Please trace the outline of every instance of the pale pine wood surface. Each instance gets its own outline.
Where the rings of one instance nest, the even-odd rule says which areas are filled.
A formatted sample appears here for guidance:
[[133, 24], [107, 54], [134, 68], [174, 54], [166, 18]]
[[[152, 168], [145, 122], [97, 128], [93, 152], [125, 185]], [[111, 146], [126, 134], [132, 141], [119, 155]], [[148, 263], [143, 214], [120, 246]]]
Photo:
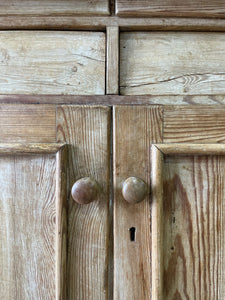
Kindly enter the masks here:
[[90, 94], [105, 94], [105, 34], [94, 32], [72, 32], [30, 31], [20, 31], [19, 34], [15, 31], [1, 32], [0, 33], [0, 94], [81, 94], [85, 95]]
[[98, 14], [105, 15], [109, 14], [109, 5], [108, 0], [66, 0], [62, 1], [58, 0], [45, 0], [47, 1], [41, 0], [36, 1], [34, 0], [10, 0], [6, 1], [1, 1], [0, 6], [1, 15], [14, 15], [12, 16], [21, 15], [37, 15], [42, 16], [47, 14], [50, 15], [68, 15], [75, 14], [94, 15]]
[[165, 106], [164, 111], [164, 143], [224, 143], [225, 141], [225, 106], [198, 106]]
[[222, 33], [195, 33], [185, 32], [181, 33], [177, 32], [136, 32], [128, 33], [129, 32], [120, 34], [120, 52], [121, 56], [120, 63], [120, 91], [122, 95], [138, 95], [142, 94], [161, 95], [185, 95], [202, 94], [206, 95], [213, 94], [224, 94], [225, 90], [224, 86], [225, 78], [225, 66], [223, 58], [225, 54], [224, 46], [225, 42], [225, 35]]
[[118, 94], [119, 92], [119, 27], [107, 27], [107, 66], [106, 71], [107, 69], [106, 76], [106, 88], [107, 94]]
[[[151, 294], [151, 243], [150, 224], [151, 220], [150, 213], [149, 181], [150, 177], [150, 156], [149, 152], [151, 143], [162, 140], [162, 112], [160, 107], [136, 106], [114, 106], [113, 119], [114, 127], [113, 131], [114, 163], [114, 257], [114, 299], [119, 300], [130, 299], [134, 300], [139, 299], [149, 299]], [[137, 204], [129, 204], [122, 198], [122, 185], [125, 179], [132, 176], [135, 176], [145, 180], [148, 185], [148, 195], [145, 200]], [[129, 228], [136, 227], [136, 240], [132, 242], [130, 238]]]
[[103, 105], [107, 106], [118, 105], [163, 105], [167, 106], [174, 105], [183, 105], [187, 106], [192, 105], [210, 105], [223, 107], [221, 106], [225, 104], [225, 95], [166, 95], [162, 96], [152, 95], [134, 95], [130, 96], [112, 95], [101, 95], [99, 96], [93, 95], [31, 95], [0, 95], [0, 102], [5, 104], [9, 103], [18, 104], [32, 104], [63, 104], [86, 105]]
[[163, 220], [164, 228], [164, 244], [163, 248], [164, 272], [164, 299], [215, 299], [222, 300], [225, 296], [225, 287], [224, 283], [225, 279], [224, 267], [225, 248], [224, 219], [225, 215], [224, 196], [225, 191], [224, 180], [225, 174], [224, 172], [225, 156], [193, 156], [189, 157], [169, 156], [165, 158], [163, 176], [164, 174], [164, 196], [163, 200], [164, 206]]
[[0, 104], [0, 142], [34, 142], [38, 143], [49, 142], [56, 142], [56, 110], [54, 105], [26, 105]]
[[152, 145], [150, 153], [151, 153], [151, 198], [151, 238], [152, 246], [151, 250], [152, 268], [152, 282], [151, 299], [156, 300], [163, 300], [163, 238], [163, 217], [162, 219], [163, 211], [163, 184], [162, 180], [163, 164], [163, 153], [154, 145]]
[[108, 255], [109, 251], [108, 247], [109, 243], [109, 174], [110, 140], [110, 108], [98, 106], [57, 106], [57, 137], [59, 141], [68, 143], [68, 164], [69, 168], [68, 191], [69, 195], [75, 181], [82, 177], [90, 177], [94, 179], [99, 183], [100, 191], [97, 200], [87, 205], [80, 205], [75, 203], [71, 196], [69, 199], [68, 224], [68, 270], [67, 274], [68, 294], [69, 299], [74, 299], [84, 300], [88, 299], [99, 300], [108, 299]]
[[117, 26], [123, 31], [148, 30], [160, 30], [169, 31], [173, 30], [180, 31], [224, 31], [225, 27], [225, 19], [207, 18], [188, 18], [176, 17], [164, 18], [160, 17], [154, 18], [150, 17], [130, 18], [113, 16], [94, 16], [90, 18], [90, 16], [53, 16], [49, 15], [43, 16], [33, 16], [24, 15], [10, 16], [0, 15], [0, 29], [5, 30], [23, 29], [36, 30], [92, 30], [106, 31], [106, 27]]
[[225, 17], [225, 4], [223, 0], [216, 0], [212, 1], [208, 0], [203, 0], [200, 2], [193, 0], [182, 1], [176, 0], [137, 0], [116, 0], [116, 11], [118, 15], [123, 16], [169, 16], [208, 17]]
[[0, 180], [1, 184], [0, 203], [0, 268], [0, 298], [5, 300], [18, 299], [55, 299], [56, 294], [55, 278], [56, 280], [56, 238], [56, 227], [55, 223], [56, 213], [56, 197], [55, 190], [56, 186], [55, 173], [56, 169], [55, 160], [55, 155], [47, 155], [27, 156], [29, 155], [15, 156], [0, 156]]

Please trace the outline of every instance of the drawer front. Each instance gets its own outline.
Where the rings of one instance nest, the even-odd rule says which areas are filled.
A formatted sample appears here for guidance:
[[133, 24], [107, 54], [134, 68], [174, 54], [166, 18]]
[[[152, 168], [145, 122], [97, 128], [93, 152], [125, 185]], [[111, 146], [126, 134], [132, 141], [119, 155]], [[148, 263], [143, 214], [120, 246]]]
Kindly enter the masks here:
[[0, 7], [1, 15], [41, 15], [41, 16], [49, 14], [52, 15], [83, 14], [87, 15], [94, 14], [98, 14], [105, 15], [109, 14], [109, 7], [108, 0], [81, 0], [83, 1], [77, 0], [63, 0], [65, 1], [57, 0], [47, 0], [45, 1], [41, 0], [37, 1], [33, 0], [10, 0], [1, 2]]
[[225, 64], [224, 60], [225, 48], [225, 35], [222, 33], [192, 33], [186, 32], [182, 33], [176, 32], [134, 32], [130, 33], [121, 33], [120, 52], [121, 56], [120, 65], [120, 90], [121, 94], [126, 95], [153, 94], [151, 95], [187, 95], [202, 94], [206, 95], [219, 94], [224, 94], [225, 90]]
[[139, 1], [135, 0], [116, 0], [116, 11], [118, 15], [125, 16], [173, 16], [206, 17], [225, 17], [225, 4], [223, 0], [209, 1], [211, 0], [203, 0], [199, 2], [192, 0], [183, 1], [165, 0], [143, 0]]
[[61, 32], [19, 31], [8, 31], [0, 33], [0, 94], [62, 94], [75, 95], [79, 94], [83, 95], [94, 94], [100, 95], [105, 93], [105, 34], [96, 32]]

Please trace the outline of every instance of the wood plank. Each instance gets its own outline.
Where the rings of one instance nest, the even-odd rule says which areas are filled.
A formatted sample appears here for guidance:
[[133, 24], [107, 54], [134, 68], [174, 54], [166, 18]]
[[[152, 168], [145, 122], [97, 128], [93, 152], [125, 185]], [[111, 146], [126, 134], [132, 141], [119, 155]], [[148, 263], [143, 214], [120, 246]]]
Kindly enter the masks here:
[[151, 214], [152, 220], [151, 224], [152, 244], [152, 300], [163, 300], [163, 267], [164, 269], [163, 260], [163, 206], [163, 154], [154, 144], [151, 148], [151, 166], [152, 164], [151, 173], [151, 189], [152, 201]]
[[0, 104], [0, 138], [1, 142], [34, 142], [38, 143], [51, 142], [56, 142], [56, 110], [54, 105], [20, 105], [6, 104], [8, 105]]
[[96, 180], [99, 184], [100, 188], [100, 192], [96, 201], [86, 205], [80, 205], [75, 203], [70, 195], [69, 201], [68, 226], [68, 271], [67, 275], [68, 285], [68, 298], [83, 300], [89, 299], [104, 300], [108, 299], [108, 255], [109, 251], [108, 247], [109, 243], [109, 170], [110, 148], [110, 120], [111, 112], [110, 108], [99, 106], [62, 106], [57, 107], [57, 133], [58, 141], [65, 142], [70, 145], [68, 150], [69, 176], [68, 183], [69, 193], [75, 181], [80, 178], [89, 176]]
[[2, 31], [0, 34], [0, 88], [1, 94], [99, 94], [104, 94], [105, 88], [105, 34], [94, 32], [67, 32], [35, 31], [21, 31], [18, 35], [18, 31]]
[[[62, 165], [64, 165], [61, 154], [58, 154], [58, 158], [61, 156], [60, 162], [56, 162], [57, 158], [55, 154], [43, 154], [31, 155], [27, 154], [15, 155], [7, 155], [5, 154], [0, 156], [0, 180], [1, 184], [0, 205], [0, 212], [1, 216], [0, 223], [0, 298], [8, 300], [15, 299], [62, 299], [59, 295], [65, 295], [66, 285], [65, 276], [58, 271], [65, 270], [66, 265], [65, 254], [60, 256], [56, 253], [62, 253], [62, 249], [65, 249], [66, 240], [64, 235], [63, 241], [59, 241], [57, 229], [60, 227], [56, 224], [65, 224], [59, 228], [66, 232], [65, 223], [62, 218], [66, 219], [65, 211], [66, 199], [64, 191], [65, 185], [56, 186], [59, 184], [56, 174], [56, 167], [63, 170]], [[58, 170], [57, 175], [61, 175]], [[62, 209], [65, 212], [61, 214]]]
[[215, 0], [212, 2], [209, 0], [203, 0], [200, 2], [193, 0], [182, 1], [176, 0], [177, 1], [169, 0], [133, 0], [116, 0], [116, 11], [117, 15], [122, 16], [161, 16], [172, 17], [170, 16], [178, 17], [182, 16], [187, 17], [216, 17], [225, 18], [225, 4], [223, 0]]
[[164, 299], [215, 299], [222, 300], [225, 296], [225, 275], [224, 271], [225, 257], [225, 220], [225, 206], [224, 202], [225, 188], [224, 181], [225, 183], [225, 156], [166, 156], [164, 163], [164, 168], [163, 172], [164, 178], [164, 196], [163, 200], [164, 206], [163, 220], [164, 230], [163, 234], [164, 238], [163, 256], [164, 264]]
[[0, 29], [4, 30], [24, 29], [35, 30], [90, 30], [105, 31], [107, 27], [113, 26], [120, 27], [120, 30], [125, 31], [148, 30], [181, 31], [225, 31], [225, 19], [193, 18], [184, 18], [180, 17], [176, 18], [146, 18], [126, 18], [114, 16], [94, 16], [90, 18], [90, 16], [50, 16], [52, 15], [44, 16], [25, 16], [21, 15], [15, 16], [0, 16]]
[[224, 94], [225, 90], [225, 78], [223, 58], [225, 54], [224, 46], [225, 40], [225, 35], [222, 33], [196, 33], [186, 32], [182, 33], [176, 32], [135, 32], [131, 33], [121, 33], [120, 54], [121, 54], [120, 67], [120, 92], [124, 95], [138, 95], [142, 94], [163, 95], [173, 95], [220, 94]]
[[118, 94], [119, 92], [119, 27], [107, 27], [107, 60], [106, 81], [106, 86], [107, 94]]
[[[145, 200], [137, 204], [129, 204], [123, 199], [121, 191], [124, 180], [132, 176], [138, 177], [142, 179], [147, 183], [149, 192], [150, 168], [150, 157], [149, 152], [151, 143], [162, 140], [162, 111], [160, 107], [140, 106], [114, 106], [113, 121], [114, 125], [113, 134], [113, 140], [114, 150], [113, 154], [114, 160], [114, 254], [114, 300], [120, 300], [129, 299], [133, 300], [140, 299], [150, 299], [151, 293], [151, 239], [150, 226], [151, 222], [150, 211], [150, 198], [149, 193]], [[135, 241], [131, 241], [129, 229], [133, 227], [136, 228], [136, 236]]]
[[166, 106], [164, 110], [164, 143], [225, 143], [225, 107], [205, 106]]
[[207, 105], [219, 106], [223, 109], [222, 105], [225, 105], [225, 95], [167, 95], [163, 96], [145, 95], [134, 95], [130, 96], [112, 95], [100, 95], [102, 96], [90, 95], [81, 96], [75, 95], [0, 95], [0, 103], [10, 103], [31, 104], [29, 103], [38, 104], [60, 104], [93, 105], [148, 105], [152, 104], [161, 105]]
[[81, 0], [83, 1], [75, 0], [63, 0], [65, 1], [57, 0], [45, 0], [47, 1], [39, 0], [38, 1], [32, 0], [8, 0], [7, 2], [3, 1], [0, 3], [0, 7], [1, 15], [11, 15], [15, 16], [20, 15], [34, 15], [39, 16], [48, 15], [69, 15], [73, 14], [78, 15], [76, 14], [93, 15], [109, 15], [109, 5], [108, 0]]

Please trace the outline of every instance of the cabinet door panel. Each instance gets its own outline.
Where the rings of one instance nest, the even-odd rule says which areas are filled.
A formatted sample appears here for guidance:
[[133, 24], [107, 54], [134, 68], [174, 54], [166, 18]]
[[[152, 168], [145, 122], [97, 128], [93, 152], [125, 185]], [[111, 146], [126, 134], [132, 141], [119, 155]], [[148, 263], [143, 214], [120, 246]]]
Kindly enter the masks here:
[[105, 90], [105, 34], [97, 32], [67, 32], [29, 31], [5, 31], [0, 33], [0, 94], [7, 94], [80, 94], [84, 95], [93, 94], [104, 94]]
[[109, 7], [108, 0], [63, 0], [65, 1], [59, 0], [37, 0], [39, 1], [31, 0], [10, 0], [1, 2], [0, 6], [0, 10], [2, 15], [37, 15], [41, 16], [48, 15], [60, 15], [83, 14], [87, 15], [99, 14], [104, 15], [109, 14]]
[[0, 293], [0, 298], [5, 300], [18, 299], [62, 299], [65, 295], [65, 275], [66, 243], [66, 218], [65, 169], [64, 151], [57, 146], [45, 145], [43, 149], [41, 144], [23, 145], [19, 146], [15, 144], [11, 147], [10, 145], [1, 145], [0, 154], [0, 180], [1, 184], [0, 203]]
[[192, 144], [165, 144], [161, 145], [156, 145], [152, 152], [159, 152], [158, 159], [152, 154], [152, 162], [153, 166], [152, 179], [153, 202], [152, 207], [152, 237], [153, 251], [152, 255], [153, 265], [153, 299], [211, 299], [223, 300], [225, 296], [225, 276], [223, 267], [225, 262], [225, 206], [224, 202], [225, 190], [225, 174], [224, 170], [225, 164], [225, 145], [211, 144], [206, 145]]
[[130, 33], [121, 33], [120, 50], [121, 57], [120, 62], [120, 92], [124, 95], [138, 95], [142, 94], [161, 95], [189, 95], [200, 94], [204, 95], [215, 94], [224, 94], [225, 90], [225, 72], [224, 74], [225, 65], [223, 57], [225, 53], [225, 35], [222, 33], [202, 33], [180, 32], [134, 32]]
[[129, 16], [174, 16], [181, 17], [179, 16], [198, 17], [225, 17], [225, 5], [223, 0], [215, 0], [212, 2], [209, 0], [203, 0], [199, 2], [192, 0], [183, 1], [165, 0], [116, 0], [116, 10], [118, 15]]

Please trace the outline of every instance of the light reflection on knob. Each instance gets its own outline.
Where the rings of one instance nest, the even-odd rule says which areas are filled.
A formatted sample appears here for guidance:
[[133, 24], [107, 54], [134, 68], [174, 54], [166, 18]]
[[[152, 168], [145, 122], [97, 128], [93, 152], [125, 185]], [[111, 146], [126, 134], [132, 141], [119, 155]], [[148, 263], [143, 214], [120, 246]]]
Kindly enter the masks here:
[[97, 199], [98, 191], [99, 187], [97, 182], [89, 177], [85, 177], [76, 181], [73, 186], [71, 190], [71, 193], [72, 197], [75, 201], [76, 202], [80, 204], [87, 204], [92, 202]]
[[146, 197], [147, 193], [147, 184], [141, 179], [137, 177], [129, 177], [124, 181], [122, 189], [122, 194], [124, 198], [128, 203], [132, 203], [133, 204], [141, 202]]

